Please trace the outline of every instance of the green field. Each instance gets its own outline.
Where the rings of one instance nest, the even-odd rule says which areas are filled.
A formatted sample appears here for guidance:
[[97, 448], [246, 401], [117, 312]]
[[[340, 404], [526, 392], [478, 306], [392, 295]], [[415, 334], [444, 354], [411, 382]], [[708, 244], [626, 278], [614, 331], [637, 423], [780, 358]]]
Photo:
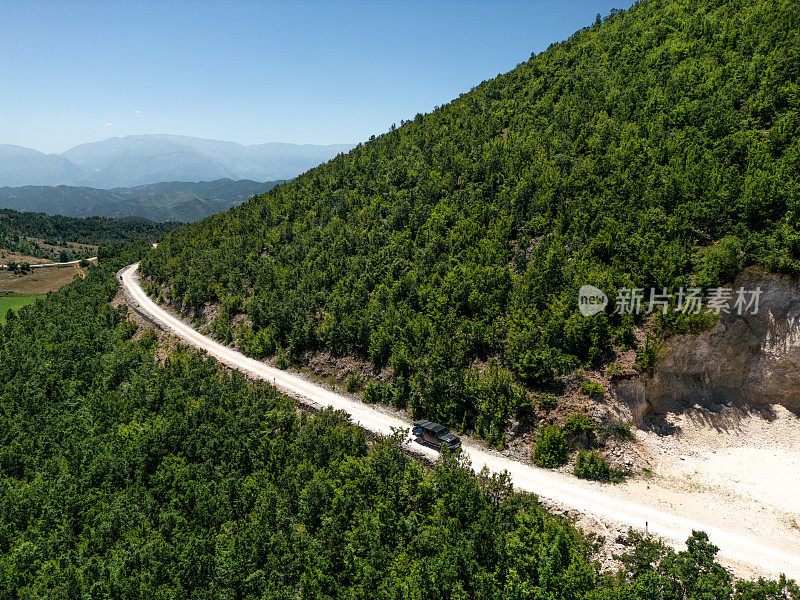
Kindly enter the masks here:
[[0, 296], [0, 324], [4, 324], [6, 320], [6, 316], [9, 310], [17, 310], [22, 307], [27, 305], [33, 303], [38, 296], [34, 295], [15, 295], [13, 296]]

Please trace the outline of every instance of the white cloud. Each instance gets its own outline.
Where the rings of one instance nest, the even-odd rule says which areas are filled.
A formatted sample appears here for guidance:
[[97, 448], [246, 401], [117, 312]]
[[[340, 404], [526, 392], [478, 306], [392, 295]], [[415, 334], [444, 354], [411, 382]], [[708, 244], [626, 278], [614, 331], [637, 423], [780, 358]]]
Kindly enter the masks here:
[[136, 114], [140, 114], [143, 112], [140, 110], [134, 110], [134, 113]]
[[107, 122], [102, 126], [107, 127], [111, 127], [115, 125], [115, 124], [111, 122]]

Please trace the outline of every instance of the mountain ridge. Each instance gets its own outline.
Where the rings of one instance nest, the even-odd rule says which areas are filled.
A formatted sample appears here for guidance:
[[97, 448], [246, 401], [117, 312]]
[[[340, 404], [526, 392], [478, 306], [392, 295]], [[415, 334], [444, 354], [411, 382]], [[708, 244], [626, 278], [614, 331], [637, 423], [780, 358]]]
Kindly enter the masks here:
[[77, 145], [61, 153], [46, 154], [30, 148], [9, 144], [0, 145], [0, 186], [18, 187], [30, 185], [67, 185], [109, 189], [173, 181], [206, 181], [227, 178], [234, 180], [272, 181], [289, 179], [352, 148], [354, 144], [333, 144], [323, 145], [276, 142], [248, 145], [225, 141], [166, 134], [145, 134], [109, 138], [104, 140]]
[[233, 180], [224, 178], [211, 181], [191, 182], [165, 182], [129, 187], [116, 187], [108, 190], [88, 187], [66, 186], [36, 186], [0, 187], [0, 208], [8, 208], [20, 211], [34, 212], [80, 218], [93, 216], [115, 218], [137, 217], [160, 222], [174, 221], [193, 222], [238, 205], [255, 195], [265, 192], [285, 181], [258, 182], [249, 180]]

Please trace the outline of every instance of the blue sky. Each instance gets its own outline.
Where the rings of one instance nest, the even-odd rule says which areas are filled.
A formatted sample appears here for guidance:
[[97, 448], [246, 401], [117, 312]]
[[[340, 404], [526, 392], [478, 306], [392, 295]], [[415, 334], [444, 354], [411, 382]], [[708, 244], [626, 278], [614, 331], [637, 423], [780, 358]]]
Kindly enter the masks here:
[[393, 2], [388, 0], [339, 2], [166, 2], [45, 2], [0, 0], [0, 142], [32, 147], [45, 152], [59, 152], [79, 143], [139, 133], [170, 133], [234, 141], [247, 144], [281, 141], [300, 143], [344, 143], [361, 141], [421, 112], [427, 112], [544, 49], [614, 8], [627, 8], [633, 0], [609, 0]]

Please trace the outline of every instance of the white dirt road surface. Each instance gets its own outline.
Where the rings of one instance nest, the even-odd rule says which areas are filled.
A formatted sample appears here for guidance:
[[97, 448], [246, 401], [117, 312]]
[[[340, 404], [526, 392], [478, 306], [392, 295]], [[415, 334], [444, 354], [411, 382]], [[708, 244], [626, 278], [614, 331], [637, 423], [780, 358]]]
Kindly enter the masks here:
[[[682, 548], [693, 530], [704, 530], [720, 549], [719, 559], [740, 575], [762, 575], [775, 577], [782, 573], [800, 581], [800, 532], [797, 527], [783, 522], [775, 511], [749, 499], [722, 495], [709, 488], [666, 485], [659, 476], [650, 480], [637, 478], [625, 484], [607, 485], [581, 480], [567, 474], [540, 469], [514, 460], [466, 441], [463, 448], [477, 471], [486, 466], [493, 472], [508, 471], [516, 489], [533, 493], [551, 502], [578, 512], [603, 523], [649, 530], [677, 548]], [[248, 357], [201, 334], [150, 299], [138, 283], [138, 263], [122, 269], [118, 275], [131, 306], [157, 325], [230, 367], [272, 383], [287, 394], [322, 407], [331, 407], [348, 412], [354, 423], [376, 433], [391, 434], [393, 428], [410, 429], [410, 422], [319, 386], [298, 375], [283, 371]], [[415, 452], [435, 458], [437, 451], [410, 440], [406, 444]]]

